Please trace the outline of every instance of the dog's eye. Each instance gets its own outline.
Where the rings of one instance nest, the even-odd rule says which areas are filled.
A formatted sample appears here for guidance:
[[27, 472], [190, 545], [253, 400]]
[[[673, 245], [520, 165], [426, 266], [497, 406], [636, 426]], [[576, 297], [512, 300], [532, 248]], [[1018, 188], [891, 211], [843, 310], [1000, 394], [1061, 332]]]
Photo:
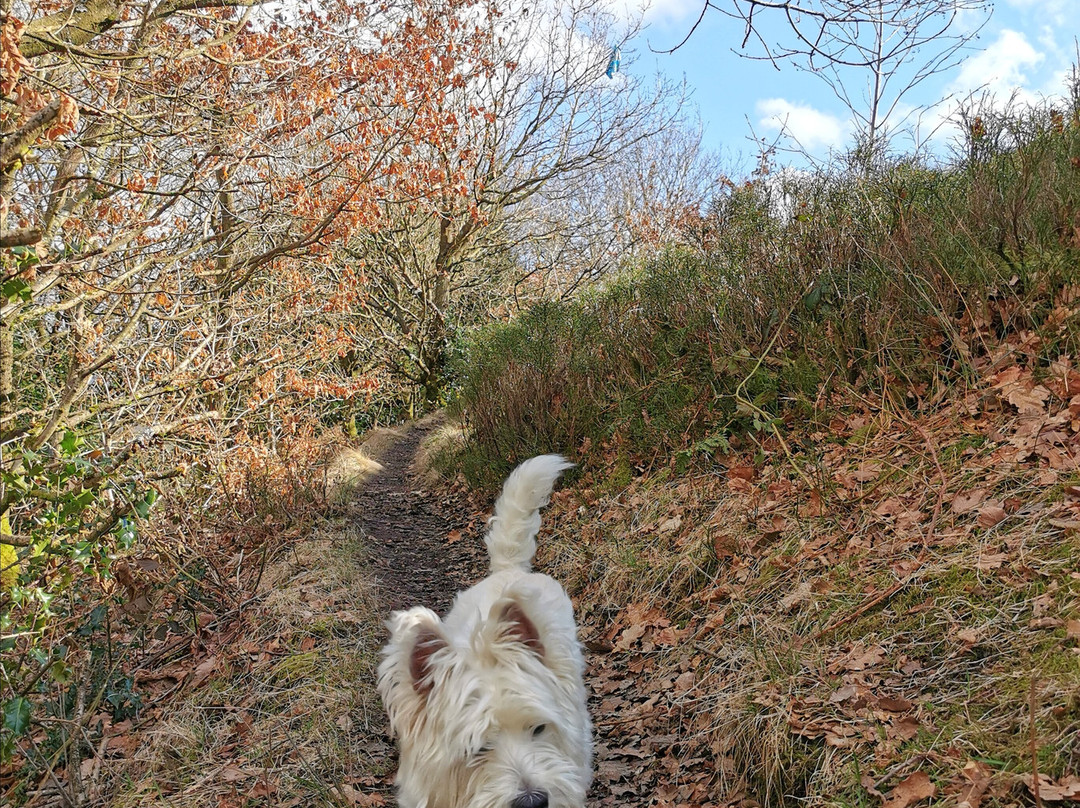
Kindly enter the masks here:
[[479, 748], [476, 752], [476, 756], [482, 756], [487, 754], [491, 752], [494, 746], [491, 745], [485, 744]]
[[538, 724], [533, 730], [533, 736], [535, 737], [541, 735], [546, 729], [546, 724]]

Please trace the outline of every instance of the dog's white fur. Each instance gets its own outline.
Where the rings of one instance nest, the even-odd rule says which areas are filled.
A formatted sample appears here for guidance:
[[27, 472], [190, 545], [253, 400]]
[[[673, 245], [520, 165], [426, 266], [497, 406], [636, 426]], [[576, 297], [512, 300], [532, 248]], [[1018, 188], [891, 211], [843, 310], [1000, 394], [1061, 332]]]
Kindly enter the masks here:
[[540, 524], [539, 509], [547, 504], [556, 478], [572, 465], [559, 455], [543, 455], [524, 462], [509, 476], [497, 501], [485, 540], [490, 559], [490, 576], [459, 595], [443, 621], [430, 609], [419, 607], [393, 614], [388, 624], [391, 634], [379, 671], [379, 690], [399, 745], [398, 802], [404, 808], [582, 808], [591, 778], [591, 730], [583, 681], [584, 663], [569, 598], [554, 578], [530, 571]]

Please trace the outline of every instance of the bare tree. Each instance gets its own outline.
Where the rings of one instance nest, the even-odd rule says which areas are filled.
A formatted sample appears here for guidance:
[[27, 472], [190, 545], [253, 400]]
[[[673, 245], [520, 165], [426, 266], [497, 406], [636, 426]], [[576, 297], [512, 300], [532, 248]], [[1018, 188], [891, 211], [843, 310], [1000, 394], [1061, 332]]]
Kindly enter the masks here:
[[528, 202], [521, 226], [528, 234], [518, 248], [518, 264], [532, 269], [531, 295], [568, 297], [581, 286], [606, 276], [612, 271], [635, 263], [656, 251], [675, 245], [695, 246], [699, 241], [692, 232], [711, 202], [723, 174], [718, 156], [704, 149], [701, 124], [681, 117], [662, 130], [633, 144], [590, 176], [588, 183], [554, 181]]
[[348, 315], [371, 340], [359, 355], [377, 354], [402, 379], [421, 388], [428, 404], [440, 397], [448, 337], [456, 321], [492, 306], [492, 289], [503, 286], [508, 276], [530, 271], [512, 263], [524, 240], [546, 237], [519, 224], [530, 202], [546, 188], [583, 189], [620, 153], [664, 129], [675, 114], [672, 89], [665, 85], [647, 87], [625, 71], [611, 79], [605, 76], [616, 24], [599, 0], [571, 0], [553, 9], [513, 8], [490, 18], [494, 71], [445, 95], [445, 107], [459, 125], [456, 137], [426, 151], [431, 163], [441, 167], [439, 176], [453, 179], [440, 194], [420, 203], [398, 193], [381, 205], [382, 223], [377, 231], [353, 237], [346, 256], [361, 266], [371, 282], [368, 296]]
[[[784, 0], [728, 0], [723, 4], [706, 0], [702, 13], [683, 42], [689, 38], [710, 8], [740, 21], [743, 27], [742, 49], [753, 41], [761, 51], [742, 55], [775, 63], [789, 61], [824, 80], [853, 116], [857, 126], [857, 158], [862, 167], [870, 167], [888, 140], [888, 128], [897, 126], [896, 116], [913, 90], [928, 79], [957, 65], [988, 19], [992, 0], [806, 0], [797, 3]], [[761, 15], [780, 14], [786, 19], [788, 37], [774, 41], [764, 36]], [[901, 118], [905, 120], [914, 110], [906, 110]]]

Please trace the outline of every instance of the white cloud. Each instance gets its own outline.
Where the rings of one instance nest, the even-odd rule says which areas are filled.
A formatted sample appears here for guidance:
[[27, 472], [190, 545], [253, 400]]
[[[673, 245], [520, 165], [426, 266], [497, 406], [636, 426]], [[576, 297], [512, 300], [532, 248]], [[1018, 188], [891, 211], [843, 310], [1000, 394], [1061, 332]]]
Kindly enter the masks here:
[[982, 51], [964, 60], [951, 87], [953, 93], [962, 94], [986, 90], [999, 97], [1007, 97], [1015, 91], [1028, 95], [1032, 72], [1045, 60], [1046, 54], [1032, 45], [1025, 34], [1009, 29], [1003, 29], [995, 40]]
[[808, 106], [794, 103], [782, 98], [771, 98], [757, 101], [756, 112], [759, 117], [759, 125], [767, 131], [787, 133], [806, 150], [813, 151], [819, 148], [834, 148], [843, 145], [850, 127], [841, 119]]
[[662, 30], [673, 29], [688, 33], [693, 22], [701, 15], [705, 0], [601, 0], [597, 6], [623, 24], [636, 28], [640, 26], [657, 26]]
[[1056, 25], [1065, 24], [1068, 19], [1068, 15], [1066, 11], [1066, 5], [1073, 6], [1076, 0], [1006, 0], [1006, 5], [1018, 10], [1021, 14], [1038, 14], [1040, 19], [1045, 22], [1051, 22]]
[[704, 0], [649, 0], [640, 9], [646, 22], [658, 22], [669, 25], [685, 22], [690, 23], [700, 15], [704, 4]]
[[[1010, 102], [1015, 102], [1021, 110], [1025, 105], [1037, 106], [1062, 96], [1069, 71], [1069, 55], [1057, 44], [1054, 30], [1048, 25], [1034, 26], [1026, 33], [1004, 27], [984, 50], [966, 59], [947, 89], [949, 98], [932, 109], [922, 120], [925, 132], [934, 132], [933, 141], [943, 143], [956, 137], [959, 133], [957, 111], [973, 101], [977, 104], [989, 103], [992, 108], [1004, 110]], [[1056, 0], [1007, 0], [1008, 6], [1044, 16], [1053, 14], [1064, 5]]]

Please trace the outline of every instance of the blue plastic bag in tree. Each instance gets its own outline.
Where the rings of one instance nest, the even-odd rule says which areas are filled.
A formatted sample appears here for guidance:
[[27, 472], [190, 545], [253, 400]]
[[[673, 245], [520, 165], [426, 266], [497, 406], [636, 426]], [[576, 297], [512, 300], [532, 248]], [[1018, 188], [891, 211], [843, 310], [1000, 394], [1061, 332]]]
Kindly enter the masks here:
[[619, 71], [621, 53], [620, 49], [617, 45], [613, 50], [606, 72], [606, 76], [610, 79], [613, 75]]

